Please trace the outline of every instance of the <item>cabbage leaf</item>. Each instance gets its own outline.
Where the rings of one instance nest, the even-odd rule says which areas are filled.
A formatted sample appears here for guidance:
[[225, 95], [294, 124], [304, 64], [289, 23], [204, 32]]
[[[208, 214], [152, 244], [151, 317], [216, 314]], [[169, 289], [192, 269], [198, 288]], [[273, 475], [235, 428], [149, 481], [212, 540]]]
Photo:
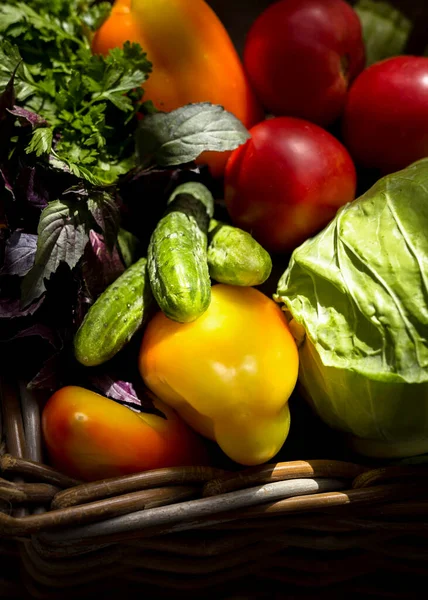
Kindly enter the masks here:
[[424, 159], [401, 171], [384, 177], [357, 200], [342, 207], [332, 222], [317, 236], [308, 240], [293, 252], [289, 266], [279, 281], [276, 300], [282, 303], [299, 346], [300, 358], [300, 382], [320, 416], [331, 426], [365, 440], [371, 440], [369, 454], [384, 453], [377, 447], [384, 446], [388, 455], [406, 455], [428, 451], [428, 159]]

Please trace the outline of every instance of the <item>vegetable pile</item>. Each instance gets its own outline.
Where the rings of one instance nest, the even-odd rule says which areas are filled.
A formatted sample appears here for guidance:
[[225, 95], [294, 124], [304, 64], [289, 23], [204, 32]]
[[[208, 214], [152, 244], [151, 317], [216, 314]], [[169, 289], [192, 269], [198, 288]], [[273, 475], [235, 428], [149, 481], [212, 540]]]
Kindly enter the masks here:
[[363, 0], [352, 6], [343, 0], [278, 0], [259, 15], [247, 34], [242, 62], [223, 24], [204, 0], [118, 0], [113, 4], [91, 0], [8, 0], [0, 8], [0, 344], [4, 351], [3, 372], [52, 397], [42, 405], [45, 443], [52, 465], [86, 481], [165, 466], [208, 463], [219, 459], [245, 465], [262, 464], [288, 448], [287, 436], [294, 431], [288, 403], [308, 404], [325, 425], [348, 436], [353, 450], [370, 456], [402, 458], [428, 452], [427, 392], [428, 380], [428, 134], [427, 57], [405, 55], [412, 32], [409, 18], [388, 4]]

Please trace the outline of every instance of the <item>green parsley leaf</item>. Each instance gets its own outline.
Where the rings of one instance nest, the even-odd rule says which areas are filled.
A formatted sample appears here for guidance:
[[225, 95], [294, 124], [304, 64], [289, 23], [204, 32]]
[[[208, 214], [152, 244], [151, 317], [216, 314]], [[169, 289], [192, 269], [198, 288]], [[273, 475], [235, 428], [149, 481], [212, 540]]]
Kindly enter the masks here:
[[5, 89], [15, 71], [15, 92], [20, 106], [37, 114], [49, 124], [49, 129], [35, 131], [25, 150], [43, 160], [48, 160], [52, 167], [71, 173], [92, 185], [101, 186], [116, 182], [120, 176], [135, 165], [135, 133], [138, 123], [138, 115], [145, 112], [146, 106], [142, 103], [143, 93], [142, 86], [151, 72], [151, 64], [138, 44], [127, 42], [123, 48], [115, 48], [106, 56], [93, 56], [90, 45], [91, 33], [109, 13], [111, 4], [84, 0], [53, 0], [49, 2], [38, 0], [10, 0], [0, 5], [0, 93]]
[[51, 152], [53, 137], [53, 132], [52, 128], [48, 127], [44, 127], [42, 128], [38, 128], [34, 130], [31, 140], [26, 149], [26, 152], [29, 153], [33, 152], [39, 157], [44, 154], [48, 154]]
[[12, 77], [15, 73], [15, 80], [14, 85], [16, 97], [20, 100], [24, 100], [34, 93], [36, 88], [34, 81], [27, 67], [23, 62], [18, 48], [7, 40], [0, 40], [0, 92], [4, 91]]
[[91, 31], [95, 31], [100, 28], [103, 23], [109, 16], [111, 12], [112, 5], [108, 2], [101, 2], [99, 3], [95, 3], [88, 7], [86, 12], [82, 13], [82, 20], [85, 24]]

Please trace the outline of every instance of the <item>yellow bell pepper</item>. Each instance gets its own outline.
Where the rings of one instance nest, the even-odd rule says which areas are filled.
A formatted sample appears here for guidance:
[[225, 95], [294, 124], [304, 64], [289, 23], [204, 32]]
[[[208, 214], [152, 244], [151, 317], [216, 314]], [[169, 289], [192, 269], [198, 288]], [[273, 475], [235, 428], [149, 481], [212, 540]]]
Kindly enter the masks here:
[[[109, 18], [96, 33], [91, 47], [95, 53], [105, 54], [111, 49], [123, 45], [127, 40], [140, 43], [153, 65], [153, 71], [144, 87], [146, 100], [151, 100], [158, 109], [167, 112], [190, 103], [207, 102], [220, 105], [240, 119], [248, 129], [263, 119], [263, 114], [248, 81], [241, 61], [225, 28], [214, 12], [204, 0], [116, 0]], [[214, 175], [220, 176], [230, 153], [205, 153], [200, 162], [208, 162]]]
[[243, 465], [257, 465], [270, 460], [280, 450], [289, 432], [290, 420], [288, 400], [296, 384], [298, 372], [298, 350], [283, 313], [275, 302], [255, 289], [218, 284], [213, 287], [210, 307], [199, 319], [191, 323], [183, 324], [170, 320], [161, 312], [157, 313], [148, 325], [144, 334], [139, 359], [140, 372], [147, 386], [164, 402], [175, 409], [188, 424], [202, 435], [215, 441], [230, 458]]

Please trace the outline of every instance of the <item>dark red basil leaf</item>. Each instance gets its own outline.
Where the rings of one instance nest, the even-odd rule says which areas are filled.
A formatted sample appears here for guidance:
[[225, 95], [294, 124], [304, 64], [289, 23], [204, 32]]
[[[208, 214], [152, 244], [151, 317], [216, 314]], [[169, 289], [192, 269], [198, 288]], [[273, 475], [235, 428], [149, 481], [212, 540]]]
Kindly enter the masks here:
[[27, 234], [20, 231], [14, 231], [6, 243], [4, 264], [0, 272], [3, 275], [16, 275], [22, 277], [30, 270], [33, 265], [37, 246], [37, 235]]

